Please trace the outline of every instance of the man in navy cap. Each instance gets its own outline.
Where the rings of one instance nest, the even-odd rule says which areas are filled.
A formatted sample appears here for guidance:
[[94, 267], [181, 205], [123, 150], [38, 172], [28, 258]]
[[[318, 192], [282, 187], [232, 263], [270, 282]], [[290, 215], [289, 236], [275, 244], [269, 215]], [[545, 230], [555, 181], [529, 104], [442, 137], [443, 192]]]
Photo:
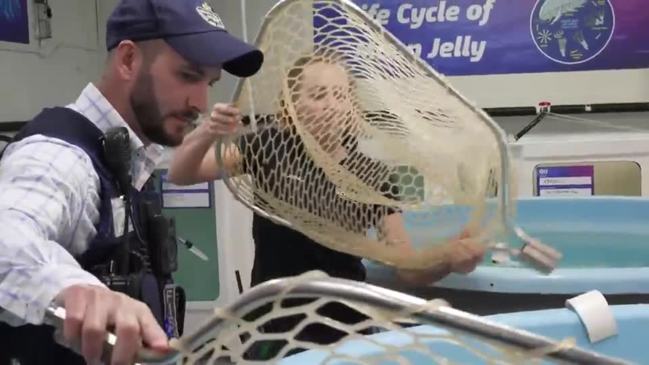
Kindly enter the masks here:
[[[145, 227], [138, 227], [138, 214], [130, 215], [131, 223], [126, 220], [132, 207], [161, 158], [163, 146], [176, 146], [182, 143], [187, 129], [200, 114], [208, 111], [208, 89], [220, 78], [222, 69], [238, 77], [252, 76], [261, 66], [264, 57], [260, 51], [229, 34], [218, 15], [202, 0], [121, 0], [108, 20], [106, 41], [109, 56], [99, 83], [88, 83], [76, 101], [64, 107], [46, 108], [31, 121], [5, 150], [0, 166], [0, 226], [4, 227], [0, 241], [0, 320], [9, 324], [0, 324], [0, 363], [15, 358], [22, 364], [98, 363], [108, 327], [117, 334], [111, 364], [130, 363], [141, 344], [160, 350], [167, 349], [173, 315], [158, 300], [169, 283], [147, 256], [148, 249], [157, 244], [139, 236]], [[83, 358], [53, 342], [51, 327], [43, 325], [46, 310], [53, 302], [65, 308], [67, 312], [62, 334], [67, 344], [79, 342]], [[120, 266], [124, 246], [130, 260], [126, 268], [128, 290], [114, 291], [115, 282], [103, 280], [114, 276]], [[112, 138], [120, 133], [128, 148], [107, 153]], [[219, 108], [220, 118], [236, 120], [238, 113], [234, 108]], [[131, 237], [138, 232], [138, 252], [132, 250], [137, 240], [125, 247], [123, 237]], [[125, 150], [130, 150], [125, 159], [115, 159]], [[127, 161], [126, 169], [119, 170], [121, 160]], [[160, 288], [147, 293], [146, 288]]]

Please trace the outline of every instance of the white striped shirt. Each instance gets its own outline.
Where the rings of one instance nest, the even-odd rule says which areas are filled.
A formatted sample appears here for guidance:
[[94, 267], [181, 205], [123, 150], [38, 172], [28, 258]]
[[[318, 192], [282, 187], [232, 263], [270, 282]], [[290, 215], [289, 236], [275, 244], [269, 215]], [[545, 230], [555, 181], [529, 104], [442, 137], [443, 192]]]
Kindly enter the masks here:
[[[0, 164], [0, 250], [0, 306], [22, 321], [35, 324], [42, 323], [45, 309], [62, 289], [73, 284], [91, 284], [102, 285], [97, 278], [82, 269], [73, 257], [84, 252], [96, 234], [95, 225], [99, 221], [100, 191], [99, 178], [93, 167], [90, 159], [83, 150], [64, 141], [39, 135], [35, 135], [9, 145]], [[162, 158], [163, 146], [152, 144], [145, 147], [118, 113], [93, 84], [88, 84], [76, 101], [68, 107], [82, 114], [103, 131], [116, 126], [128, 127], [131, 136], [133, 184], [139, 191]]]

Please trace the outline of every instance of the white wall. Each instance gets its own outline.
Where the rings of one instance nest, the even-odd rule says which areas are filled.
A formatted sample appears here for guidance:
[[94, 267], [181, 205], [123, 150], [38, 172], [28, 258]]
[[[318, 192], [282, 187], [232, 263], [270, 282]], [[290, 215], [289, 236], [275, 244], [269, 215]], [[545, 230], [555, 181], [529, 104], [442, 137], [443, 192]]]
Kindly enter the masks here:
[[449, 77], [452, 83], [467, 97], [477, 102], [478, 106], [485, 108], [496, 107], [535, 106], [541, 101], [549, 101], [556, 105], [585, 104], [641, 102], [649, 102], [649, 69], [639, 69], [637, 70], [614, 70], [529, 74], [462, 76]]
[[[213, 8], [221, 17], [226, 27], [230, 33], [240, 37], [244, 37], [243, 30], [244, 20], [241, 14], [241, 4], [239, 0], [208, 0]], [[264, 15], [278, 0], [245, 0], [246, 8], [246, 16], [245, 20], [247, 32], [247, 40], [253, 43], [261, 25]], [[238, 79], [225, 73], [223, 79], [213, 87], [212, 97], [214, 101], [230, 101], [232, 97]]]
[[[65, 104], [75, 99], [86, 83], [97, 80], [105, 59], [105, 22], [118, 0], [49, 0], [52, 11], [52, 38], [39, 43], [35, 38], [36, 26], [32, 12], [32, 1], [28, 1], [30, 14], [30, 31], [31, 43], [27, 45], [4, 42], [0, 42], [0, 122], [28, 120], [44, 107]], [[238, 1], [221, 1], [211, 0], [212, 5], [222, 16], [227, 26], [236, 34], [241, 35], [240, 8]], [[211, 101], [229, 101], [237, 79], [225, 73], [223, 80], [215, 85], [211, 93]], [[256, 0], [254, 6], [250, 9], [253, 13], [262, 8], [261, 4], [272, 2]], [[252, 36], [256, 34], [260, 23], [254, 20], [251, 24]]]
[[518, 146], [518, 157], [515, 161], [515, 177], [514, 182], [517, 186], [517, 193], [519, 197], [534, 197], [535, 176], [534, 172], [538, 164], [555, 164], [568, 163], [577, 164], [586, 161], [613, 161], [617, 162], [628, 161], [637, 163], [640, 167], [641, 195], [645, 197], [649, 195], [649, 133], [625, 133], [595, 133], [587, 135], [538, 136], [534, 138], [522, 139]]
[[[30, 28], [31, 44], [25, 45], [4, 42], [0, 42], [0, 122], [28, 120], [44, 107], [63, 104], [73, 101], [86, 83], [96, 79], [105, 55], [104, 47], [105, 21], [107, 9], [111, 9], [115, 0], [53, 0], [49, 2], [53, 15], [51, 24], [53, 37], [40, 43], [35, 38], [35, 29], [34, 17], [30, 16]], [[32, 1], [28, 1], [31, 11]]]

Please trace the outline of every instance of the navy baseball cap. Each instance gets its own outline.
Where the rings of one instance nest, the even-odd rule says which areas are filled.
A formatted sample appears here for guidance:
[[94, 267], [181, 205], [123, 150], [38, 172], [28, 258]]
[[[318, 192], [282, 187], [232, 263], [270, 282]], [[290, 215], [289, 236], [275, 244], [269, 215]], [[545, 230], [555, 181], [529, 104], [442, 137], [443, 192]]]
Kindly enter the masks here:
[[156, 39], [162, 39], [189, 62], [206, 67], [221, 67], [235, 76], [246, 77], [253, 75], [259, 70], [263, 62], [263, 53], [253, 46], [229, 34], [220, 18], [204, 0], [121, 0], [107, 21], [106, 41], [107, 49], [110, 50], [118, 45], [122, 40], [140, 41]]

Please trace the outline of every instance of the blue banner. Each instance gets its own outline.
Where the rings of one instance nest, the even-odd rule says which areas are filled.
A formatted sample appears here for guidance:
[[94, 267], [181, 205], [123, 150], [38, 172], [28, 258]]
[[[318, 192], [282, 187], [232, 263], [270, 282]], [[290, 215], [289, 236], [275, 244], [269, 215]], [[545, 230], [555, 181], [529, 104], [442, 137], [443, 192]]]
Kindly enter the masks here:
[[28, 15], [27, 6], [27, 0], [0, 0], [0, 41], [29, 44], [29, 39]]
[[438, 71], [448, 75], [461, 75], [527, 73], [614, 69], [649, 68], [649, 33], [646, 28], [649, 17], [649, 7], [646, 0], [417, 0], [407, 1], [385, 0], [353, 0], [365, 11]]

